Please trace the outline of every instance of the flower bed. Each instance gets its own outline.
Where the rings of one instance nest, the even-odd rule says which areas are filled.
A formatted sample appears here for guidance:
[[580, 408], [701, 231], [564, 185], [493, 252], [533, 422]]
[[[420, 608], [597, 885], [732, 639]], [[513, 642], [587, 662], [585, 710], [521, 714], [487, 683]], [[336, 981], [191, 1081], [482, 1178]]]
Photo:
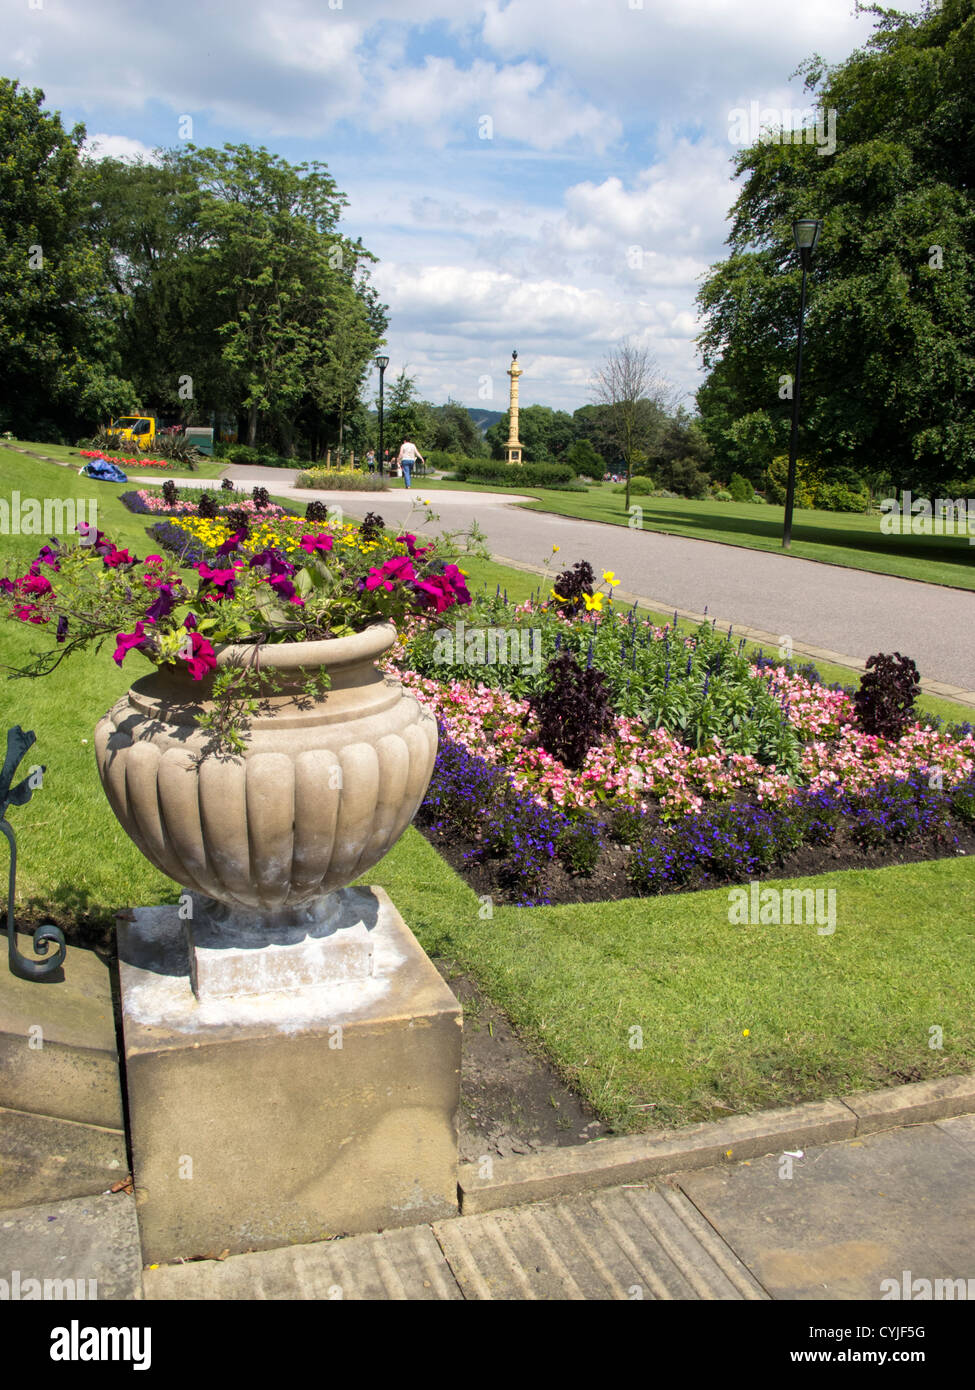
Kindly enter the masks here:
[[175, 463], [172, 459], [152, 459], [141, 457], [125, 457], [107, 454], [96, 450], [79, 450], [80, 456], [89, 459], [100, 458], [120, 466], [136, 466], [166, 470], [186, 466]]
[[[120, 500], [131, 511], [137, 514], [180, 516], [199, 516], [199, 501], [179, 498], [171, 503], [159, 494], [146, 489], [120, 494]], [[217, 513], [225, 515], [233, 510], [240, 510], [251, 514], [255, 519], [264, 516], [282, 516], [291, 514], [278, 505], [270, 502], [260, 507], [252, 499], [227, 491], [228, 502], [217, 504]], [[206, 492], [206, 488], [201, 488], [200, 492]]]
[[[743, 879], [801, 863], [803, 872], [975, 851], [975, 738], [970, 725], [945, 730], [913, 718], [897, 738], [881, 738], [861, 728], [852, 691], [823, 685], [814, 671], [744, 656], [741, 644], [705, 625], [693, 634], [591, 603], [579, 614], [550, 602], [511, 606], [499, 597], [475, 602], [462, 635], [430, 629], [411, 635], [390, 655], [406, 684], [440, 721], [443, 746], [422, 816], [429, 836], [479, 889], [518, 902], [572, 901], [661, 892]], [[542, 654], [572, 651], [602, 678], [613, 707], [609, 724], [574, 768], [545, 747], [544, 671], [502, 662], [479, 667], [470, 659], [478, 620], [500, 632], [535, 635]]]

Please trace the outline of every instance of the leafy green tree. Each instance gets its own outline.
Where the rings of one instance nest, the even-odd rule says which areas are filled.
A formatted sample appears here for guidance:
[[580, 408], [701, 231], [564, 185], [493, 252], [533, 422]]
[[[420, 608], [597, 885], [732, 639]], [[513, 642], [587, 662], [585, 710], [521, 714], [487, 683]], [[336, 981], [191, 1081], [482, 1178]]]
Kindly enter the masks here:
[[[975, 126], [975, 0], [944, 0], [943, 5], [912, 16], [870, 5], [877, 26], [866, 47], [832, 69], [816, 57], [804, 65], [806, 84], [822, 111], [835, 111], [836, 151], [825, 154], [813, 143], [760, 142], [736, 156], [736, 172], [745, 179], [732, 213], [729, 259], [713, 268], [698, 297], [708, 321], [700, 340], [709, 383], [697, 396], [711, 441], [745, 472], [742, 446], [756, 443], [755, 430], [734, 436], [741, 417], [764, 418], [762, 452], [776, 457], [787, 445], [800, 271], [791, 236], [792, 217], [814, 214], [824, 219], [822, 237], [810, 269], [802, 386], [802, 449], [836, 479], [843, 472], [889, 479], [889, 485], [932, 493], [949, 478], [975, 475], [975, 161], [970, 134]], [[762, 462], [755, 452], [749, 474]]]
[[[523, 460], [527, 463], [555, 462], [561, 459], [575, 439], [575, 431], [572, 419], [567, 412], [557, 411], [542, 405], [534, 404], [519, 408], [519, 437], [523, 447]], [[503, 416], [487, 430], [485, 437], [493, 458], [503, 458], [509, 431], [509, 412], [505, 412]]]
[[75, 437], [127, 404], [132, 388], [122, 374], [109, 264], [101, 247], [86, 235], [85, 203], [80, 150], [86, 133], [82, 124], [65, 131], [59, 114], [43, 110], [44, 92], [22, 88], [17, 81], [0, 77], [0, 377], [3, 397], [0, 412], [3, 427], [25, 436]]
[[600, 477], [604, 470], [603, 461], [588, 438], [577, 440], [567, 449], [565, 457], [567, 462], [571, 464], [577, 473], [596, 478]]

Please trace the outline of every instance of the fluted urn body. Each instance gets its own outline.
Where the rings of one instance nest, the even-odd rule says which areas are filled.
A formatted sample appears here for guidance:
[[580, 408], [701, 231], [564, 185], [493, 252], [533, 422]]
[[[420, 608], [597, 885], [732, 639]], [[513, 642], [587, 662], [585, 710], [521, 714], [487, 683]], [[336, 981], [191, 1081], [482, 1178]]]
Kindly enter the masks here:
[[[194, 682], [187, 673], [162, 669], [137, 681], [98, 724], [95, 736], [96, 761], [107, 797], [122, 827], [150, 862], [175, 881], [232, 911], [280, 922], [293, 912], [297, 919], [376, 864], [401, 835], [419, 807], [431, 777], [437, 746], [437, 723], [395, 679], [383, 675], [374, 662], [395, 641], [395, 628], [383, 623], [356, 635], [334, 640], [263, 646], [259, 669], [273, 674], [279, 687], [246, 726], [246, 752], [237, 756], [214, 751], [213, 736], [197, 726], [198, 715], [209, 709], [212, 681]], [[256, 660], [254, 647], [230, 646], [217, 650], [217, 665]], [[304, 691], [308, 676], [324, 666], [332, 682], [327, 694], [309, 697]]]

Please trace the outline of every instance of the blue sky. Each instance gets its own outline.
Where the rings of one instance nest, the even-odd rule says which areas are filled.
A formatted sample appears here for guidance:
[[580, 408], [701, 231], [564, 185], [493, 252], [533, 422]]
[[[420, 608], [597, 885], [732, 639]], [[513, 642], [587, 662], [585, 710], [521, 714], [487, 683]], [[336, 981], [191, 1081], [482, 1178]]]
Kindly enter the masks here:
[[764, 112], [805, 107], [809, 100], [790, 73], [813, 52], [838, 62], [869, 37], [871, 17], [854, 15], [852, 0], [814, 0], [786, 7], [777, 0], [447, 0], [167, 0], [0, 0], [0, 74], [42, 89], [67, 122], [84, 121], [93, 150], [132, 158], [178, 143], [189, 116], [194, 144], [260, 143], [292, 160], [323, 159], [349, 200], [343, 227], [381, 258], [373, 278], [389, 311], [390, 373], [407, 366], [426, 398], [504, 410], [511, 347], [523, 365], [522, 400], [573, 409], [590, 401], [592, 372], [627, 335], [651, 349], [660, 377], [688, 399], [702, 379], [694, 339], [700, 330], [694, 300], [701, 275], [721, 256], [733, 196], [731, 114], [756, 102]]

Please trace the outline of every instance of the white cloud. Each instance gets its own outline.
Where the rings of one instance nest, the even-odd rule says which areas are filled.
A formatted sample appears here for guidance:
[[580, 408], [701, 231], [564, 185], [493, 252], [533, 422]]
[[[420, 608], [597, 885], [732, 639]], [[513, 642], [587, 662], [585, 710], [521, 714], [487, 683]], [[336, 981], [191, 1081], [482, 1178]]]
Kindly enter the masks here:
[[158, 163], [158, 158], [154, 150], [138, 139], [118, 134], [97, 133], [86, 138], [83, 148], [85, 154], [94, 159], [112, 158], [126, 162], [139, 162]]

